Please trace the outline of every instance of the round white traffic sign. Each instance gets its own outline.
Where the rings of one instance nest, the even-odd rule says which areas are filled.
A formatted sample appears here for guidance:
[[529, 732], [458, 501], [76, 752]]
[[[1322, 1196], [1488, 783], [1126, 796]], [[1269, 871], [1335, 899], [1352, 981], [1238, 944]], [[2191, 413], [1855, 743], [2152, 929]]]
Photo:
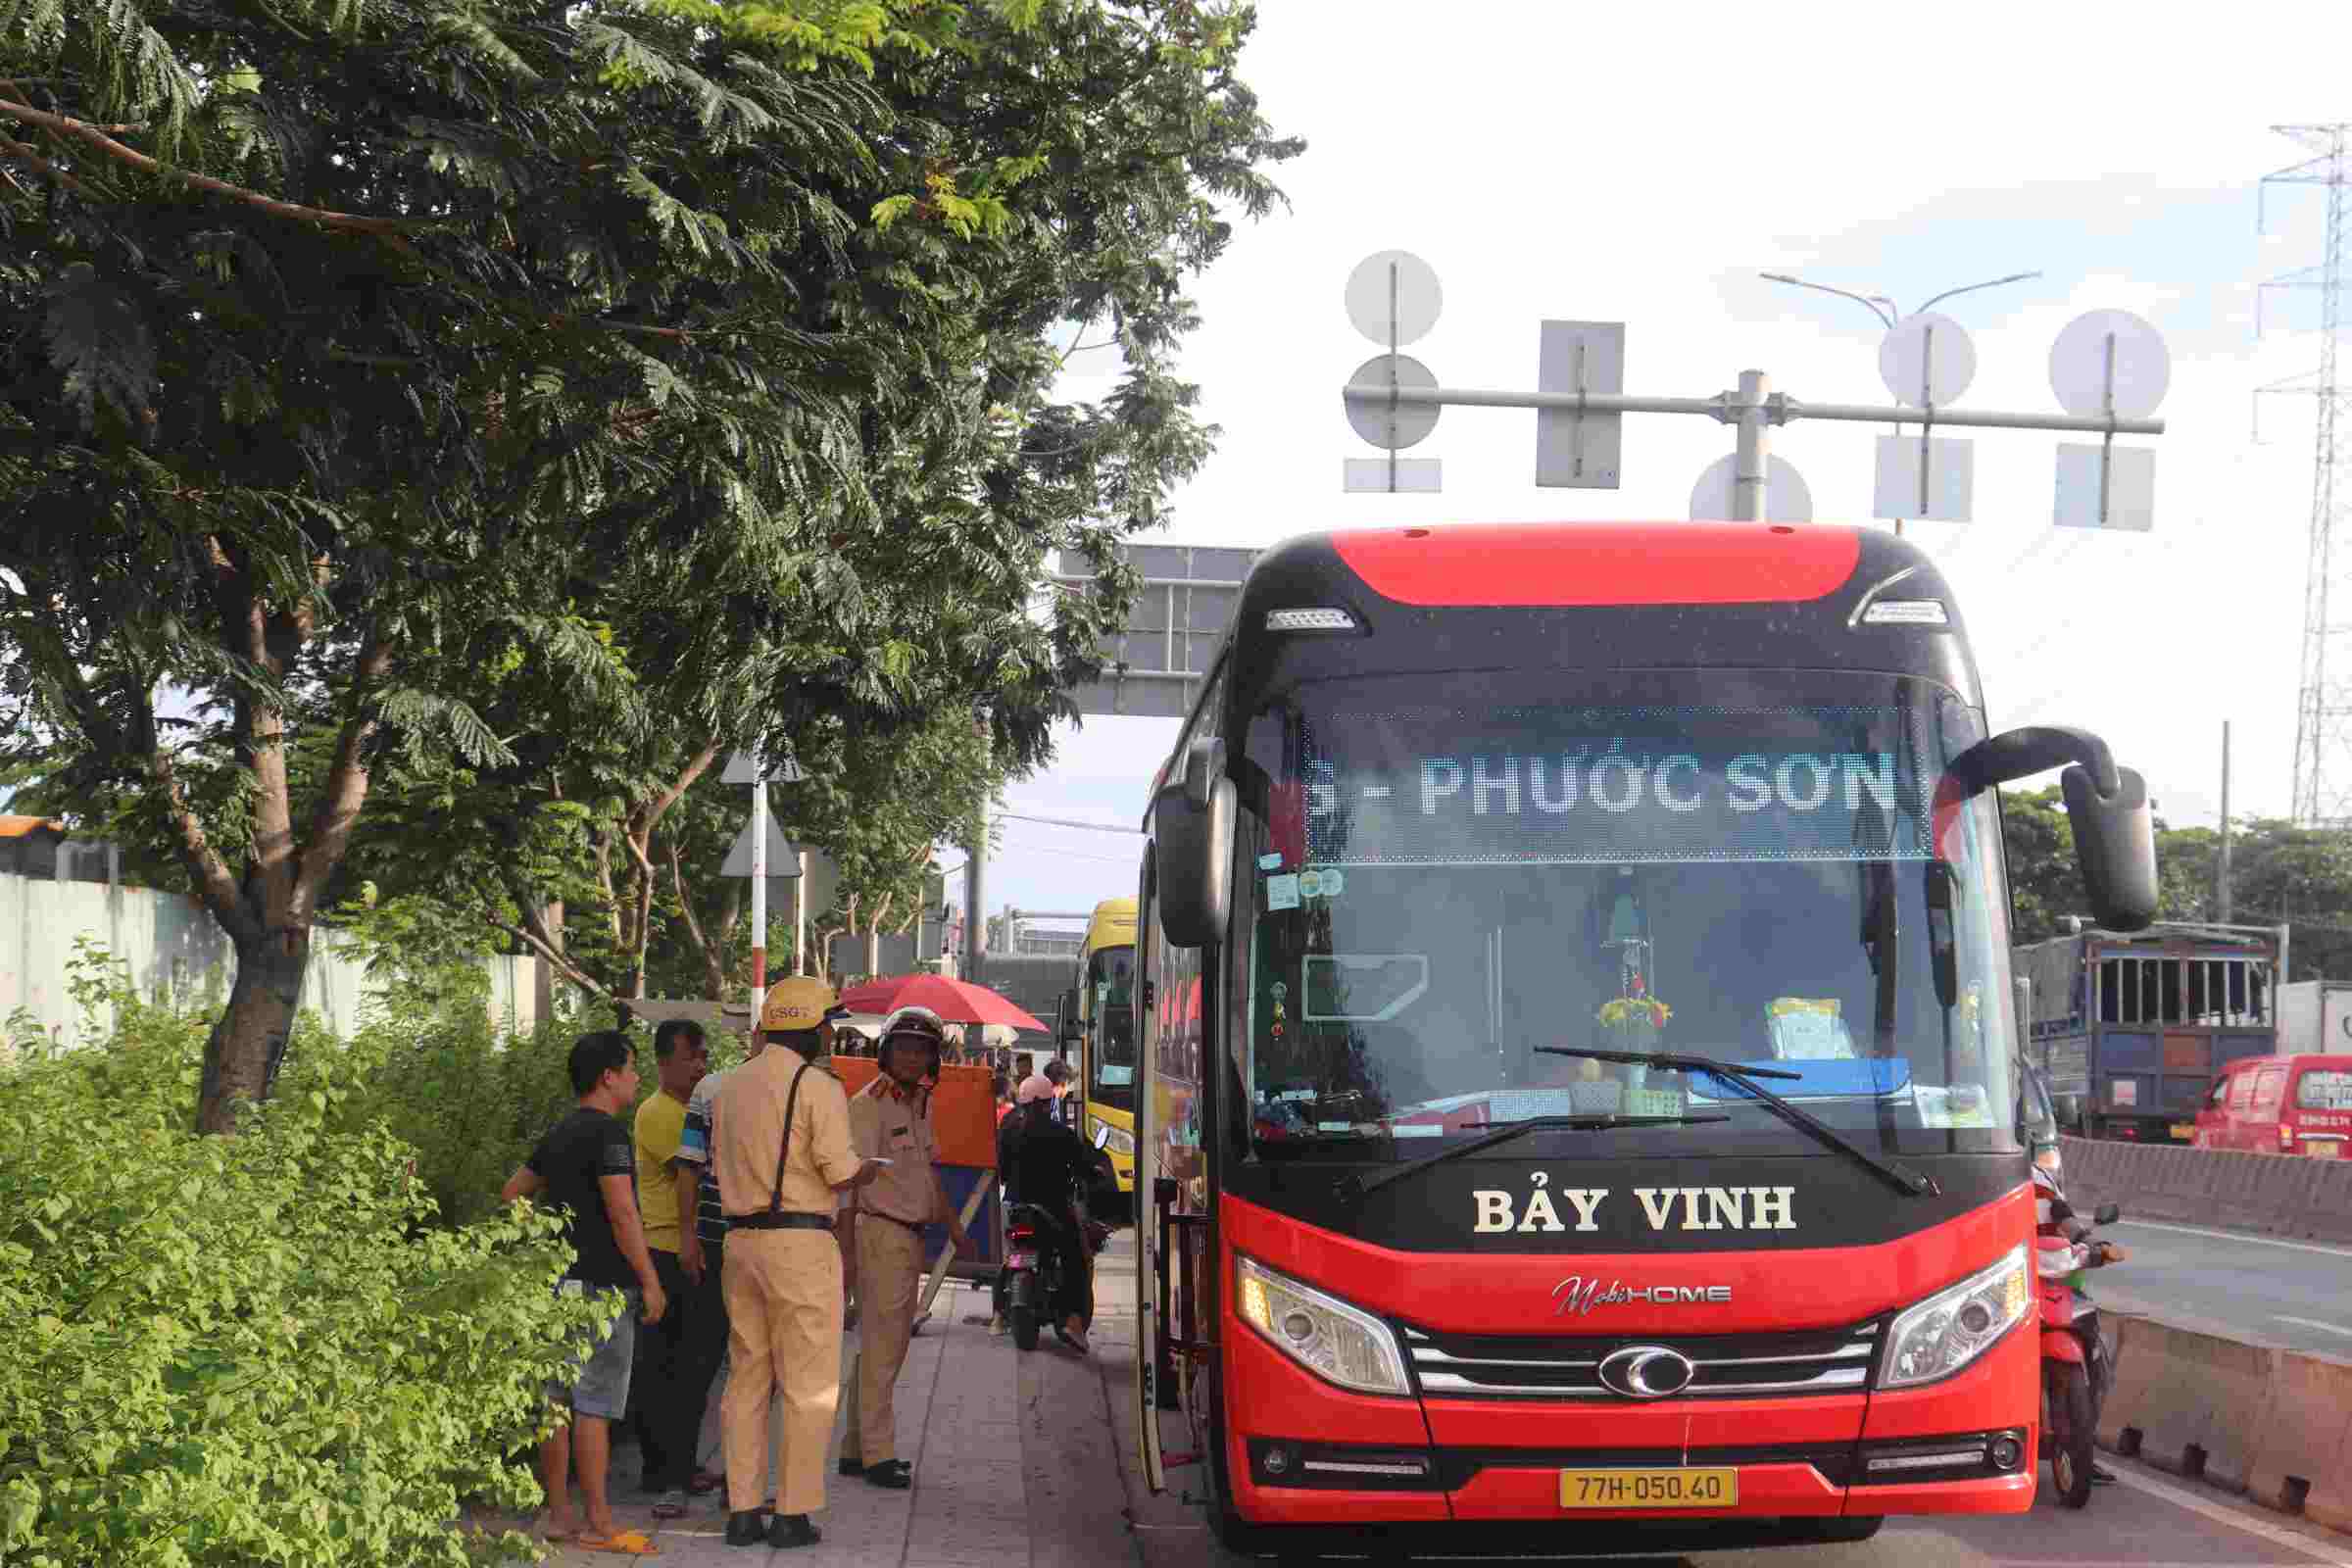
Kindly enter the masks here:
[[[1795, 468], [1776, 455], [1767, 459], [1765, 520], [1780, 523], [1809, 522], [1812, 518], [1812, 501], [1807, 484]], [[1704, 469], [1691, 493], [1689, 514], [1690, 520], [1725, 520], [1733, 518], [1737, 456], [1727, 455]]]
[[1442, 309], [1442, 292], [1436, 272], [1427, 263], [1407, 251], [1390, 250], [1373, 254], [1355, 267], [1346, 285], [1345, 300], [1349, 319], [1363, 335], [1383, 347], [1407, 345], [1419, 339], [1435, 325]]
[[2083, 314], [2061, 330], [2050, 353], [2051, 386], [2063, 410], [2080, 417], [2098, 417], [2109, 414], [2109, 390], [2112, 385], [2112, 413], [2116, 417], [2134, 419], [2151, 416], [2169, 390], [2170, 355], [2159, 332], [2143, 318], [2127, 311], [2103, 310]]
[[1977, 369], [1977, 354], [1965, 329], [1949, 318], [1931, 312], [1906, 318], [1886, 333], [1880, 346], [1879, 363], [1883, 381], [1899, 404], [1912, 407], [1949, 407], [1964, 395]]
[[[1397, 404], [1393, 410], [1384, 399], [1361, 400], [1350, 396], [1345, 407], [1350, 425], [1365, 442], [1389, 450], [1403, 450], [1425, 439], [1437, 426], [1442, 408], [1435, 404]], [[1400, 388], [1433, 389], [1438, 385], [1433, 373], [1409, 356], [1383, 354], [1364, 363], [1350, 375], [1348, 386], [1387, 389], [1392, 385], [1391, 361], [1395, 362], [1394, 384]]]

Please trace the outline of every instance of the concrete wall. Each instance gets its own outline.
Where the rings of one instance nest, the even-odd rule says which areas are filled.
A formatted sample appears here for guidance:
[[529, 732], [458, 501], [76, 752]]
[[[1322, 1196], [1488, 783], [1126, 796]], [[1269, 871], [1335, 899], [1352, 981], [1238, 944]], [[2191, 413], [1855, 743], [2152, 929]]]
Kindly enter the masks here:
[[2127, 1217], [2205, 1225], [2352, 1245], [2352, 1160], [2317, 1159], [2301, 1156], [2062, 1138], [2065, 1188], [2071, 1204], [2084, 1212], [2109, 1200], [2121, 1204]]
[[[24, 1010], [46, 1032], [64, 1043], [83, 1043], [69, 979], [77, 937], [86, 937], [129, 968], [134, 986], [152, 1000], [172, 993], [201, 1001], [225, 999], [236, 968], [233, 949], [217, 923], [192, 898], [119, 885], [0, 874], [0, 1022]], [[306, 980], [303, 1004], [338, 1033], [349, 1034], [359, 1026], [363, 1004], [382, 992], [355, 958], [336, 952], [332, 934], [320, 934]], [[502, 1020], [511, 1014], [521, 1029], [535, 1026], [542, 989], [537, 958], [494, 956], [481, 959], [491, 979], [494, 1011]]]

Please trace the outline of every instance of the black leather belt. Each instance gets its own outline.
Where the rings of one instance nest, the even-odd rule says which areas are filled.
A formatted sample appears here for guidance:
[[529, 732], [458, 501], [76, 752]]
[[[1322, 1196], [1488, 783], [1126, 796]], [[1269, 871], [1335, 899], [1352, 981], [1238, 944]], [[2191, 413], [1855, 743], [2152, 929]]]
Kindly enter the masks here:
[[728, 1215], [728, 1224], [731, 1230], [752, 1231], [802, 1229], [830, 1231], [834, 1229], [834, 1218], [830, 1214], [810, 1212], [771, 1210], [742, 1215]]

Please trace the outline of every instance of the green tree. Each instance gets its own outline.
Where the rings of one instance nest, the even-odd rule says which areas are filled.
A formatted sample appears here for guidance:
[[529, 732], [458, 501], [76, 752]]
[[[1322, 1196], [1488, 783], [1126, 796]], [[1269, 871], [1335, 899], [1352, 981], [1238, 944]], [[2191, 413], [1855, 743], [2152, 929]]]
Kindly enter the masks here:
[[2023, 946], [2064, 934], [2063, 920], [2082, 907], [2082, 896], [2074, 844], [2060, 790], [2053, 786], [2037, 791], [2002, 791], [1999, 800], [2012, 912], [2012, 941]]
[[[1224, 249], [1230, 213], [1262, 214], [1275, 198], [1257, 166], [1289, 156], [1233, 72], [1251, 14], [1177, 0], [720, 6], [680, 0], [297, 3], [263, 12], [0, 0], [0, 218], [16, 240], [1, 258], [0, 696], [14, 703], [10, 760], [38, 762], [63, 792], [135, 807], [238, 949], [237, 984], [208, 1045], [198, 1123], [219, 1130], [268, 1090], [290, 1028], [313, 933], [354, 839], [397, 788], [409, 833], [495, 823], [529, 858], [603, 843], [629, 858], [608, 899], [623, 987], [644, 983], [651, 836], [708, 756], [754, 733], [784, 744], [822, 721], [880, 734], [977, 700], [1006, 763], [1038, 760], [1130, 585], [1031, 607], [1047, 553], [1074, 549], [1102, 567], [1119, 531], [1152, 525], [1211, 440], [1171, 362], [1195, 317], [1181, 279]], [[1054, 402], [1052, 331], [1099, 322], [1126, 360], [1115, 393], [1100, 405]], [[492, 918], [525, 929], [550, 906], [528, 885]], [[193, 694], [190, 717], [158, 709], [167, 686]]]

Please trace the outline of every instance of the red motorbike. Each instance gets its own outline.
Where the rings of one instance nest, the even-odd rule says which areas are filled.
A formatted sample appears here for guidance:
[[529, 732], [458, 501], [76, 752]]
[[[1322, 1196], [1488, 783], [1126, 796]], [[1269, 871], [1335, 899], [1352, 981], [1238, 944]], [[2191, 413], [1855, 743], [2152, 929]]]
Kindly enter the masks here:
[[[2089, 1228], [2077, 1226], [2071, 1234], [2043, 1234], [2036, 1239], [2044, 1399], [2043, 1432], [2058, 1500], [2064, 1507], [2079, 1508], [2086, 1505], [2096, 1475], [2093, 1448], [2098, 1412], [2114, 1382], [2113, 1362], [2101, 1334], [2097, 1306], [2082, 1289], [2082, 1271], [2125, 1259], [2126, 1252], [2112, 1243], [2085, 1241]], [[2094, 1225], [2112, 1225], [2121, 1216], [2118, 1205], [2107, 1202], [2094, 1211]]]

